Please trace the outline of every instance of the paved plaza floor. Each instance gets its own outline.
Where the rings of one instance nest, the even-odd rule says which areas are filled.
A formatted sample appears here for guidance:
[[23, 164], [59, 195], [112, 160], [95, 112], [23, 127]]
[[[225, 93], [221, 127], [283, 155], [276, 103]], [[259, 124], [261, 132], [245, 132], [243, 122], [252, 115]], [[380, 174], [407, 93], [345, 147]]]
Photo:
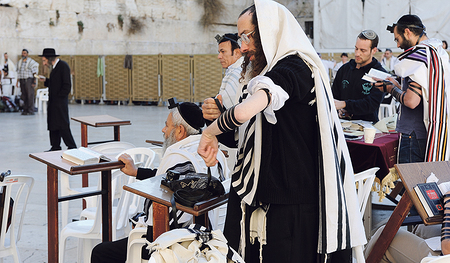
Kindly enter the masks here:
[[[20, 256], [24, 263], [34, 263], [47, 262], [47, 224], [46, 165], [30, 158], [28, 154], [50, 150], [49, 138], [46, 120], [46, 115], [41, 112], [31, 116], [23, 116], [19, 113], [0, 113], [0, 172], [11, 170], [13, 175], [30, 175], [36, 180], [30, 196], [24, 221], [22, 236], [18, 244]], [[162, 131], [168, 112], [167, 107], [150, 106], [73, 104], [69, 104], [69, 117], [107, 114], [122, 119], [130, 120], [132, 125], [121, 127], [121, 140], [132, 143], [137, 146], [151, 146], [144, 140], [163, 140]], [[98, 128], [88, 127], [89, 141], [99, 141], [113, 139], [113, 127], [106, 127]], [[69, 238], [66, 247], [67, 251], [64, 262], [71, 263], [76, 262], [77, 254], [76, 247], [78, 243], [76, 238]], [[71, 120], [70, 126], [77, 146], [81, 147], [81, 132], [80, 123]], [[77, 218], [81, 210], [81, 201], [70, 201], [69, 218]], [[81, 176], [72, 176], [70, 186], [81, 187]], [[3, 262], [8, 263], [13, 262], [12, 257], [6, 257]], [[93, 184], [97, 184], [97, 179], [94, 175], [90, 180]], [[63, 142], [61, 148], [66, 149]]]

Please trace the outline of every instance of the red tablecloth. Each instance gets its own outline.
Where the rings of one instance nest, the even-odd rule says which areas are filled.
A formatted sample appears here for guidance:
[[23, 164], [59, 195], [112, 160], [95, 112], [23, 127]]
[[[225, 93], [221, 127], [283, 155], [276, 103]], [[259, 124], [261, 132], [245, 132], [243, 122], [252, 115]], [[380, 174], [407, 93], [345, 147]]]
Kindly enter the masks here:
[[379, 167], [380, 169], [377, 173], [377, 178], [380, 178], [380, 183], [389, 172], [389, 168], [393, 167], [397, 160], [397, 151], [399, 140], [399, 133], [391, 133], [389, 134], [376, 134], [374, 141], [372, 144], [365, 143], [363, 139], [351, 141], [347, 139], [347, 144], [352, 162], [353, 168], [355, 173], [358, 173], [373, 167]]

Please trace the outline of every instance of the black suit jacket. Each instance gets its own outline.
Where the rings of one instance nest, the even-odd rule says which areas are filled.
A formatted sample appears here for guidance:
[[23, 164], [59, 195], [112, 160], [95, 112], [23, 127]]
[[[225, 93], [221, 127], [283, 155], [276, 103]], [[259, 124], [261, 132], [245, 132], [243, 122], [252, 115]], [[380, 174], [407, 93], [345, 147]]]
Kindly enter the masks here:
[[69, 128], [68, 101], [68, 96], [71, 90], [70, 68], [65, 61], [59, 60], [55, 68], [51, 71], [50, 78], [46, 79], [45, 86], [49, 88], [49, 96], [47, 116], [48, 130], [56, 130], [67, 129]]

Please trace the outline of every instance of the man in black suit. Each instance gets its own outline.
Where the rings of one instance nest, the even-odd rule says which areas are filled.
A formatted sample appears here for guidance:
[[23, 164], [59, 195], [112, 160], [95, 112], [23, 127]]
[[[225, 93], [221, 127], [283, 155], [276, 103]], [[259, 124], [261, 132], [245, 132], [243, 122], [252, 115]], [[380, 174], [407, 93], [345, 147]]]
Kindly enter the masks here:
[[44, 85], [49, 88], [49, 97], [47, 115], [47, 121], [50, 138], [51, 147], [50, 151], [62, 150], [60, 145], [62, 137], [68, 149], [77, 148], [76, 144], [72, 135], [70, 128], [70, 123], [68, 111], [68, 96], [71, 90], [70, 69], [67, 63], [57, 58], [58, 56], [53, 48], [45, 48], [42, 55], [39, 56], [42, 57], [43, 65], [51, 68], [50, 78], [45, 78], [44, 76], [40, 76], [40, 81], [44, 81]]

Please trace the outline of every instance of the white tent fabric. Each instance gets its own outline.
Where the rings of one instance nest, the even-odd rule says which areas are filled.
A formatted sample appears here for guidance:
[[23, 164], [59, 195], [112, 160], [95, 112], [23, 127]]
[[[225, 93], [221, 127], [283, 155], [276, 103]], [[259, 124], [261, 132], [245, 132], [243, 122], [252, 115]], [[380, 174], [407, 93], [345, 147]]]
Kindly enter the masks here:
[[345, 50], [349, 51], [353, 50], [357, 35], [363, 30], [368, 29], [372, 29], [380, 36], [379, 48], [391, 48], [395, 51], [402, 51], [396, 48], [393, 35], [386, 30], [386, 26], [396, 22], [402, 15], [410, 13], [418, 15], [427, 29], [427, 35], [431, 38], [435, 38], [450, 41], [450, 27], [446, 26], [450, 21], [450, 9], [442, 7], [448, 6], [448, 0], [415, 0], [403, 1], [381, 0], [336, 0], [314, 0], [314, 46], [318, 52], [339, 52]]

